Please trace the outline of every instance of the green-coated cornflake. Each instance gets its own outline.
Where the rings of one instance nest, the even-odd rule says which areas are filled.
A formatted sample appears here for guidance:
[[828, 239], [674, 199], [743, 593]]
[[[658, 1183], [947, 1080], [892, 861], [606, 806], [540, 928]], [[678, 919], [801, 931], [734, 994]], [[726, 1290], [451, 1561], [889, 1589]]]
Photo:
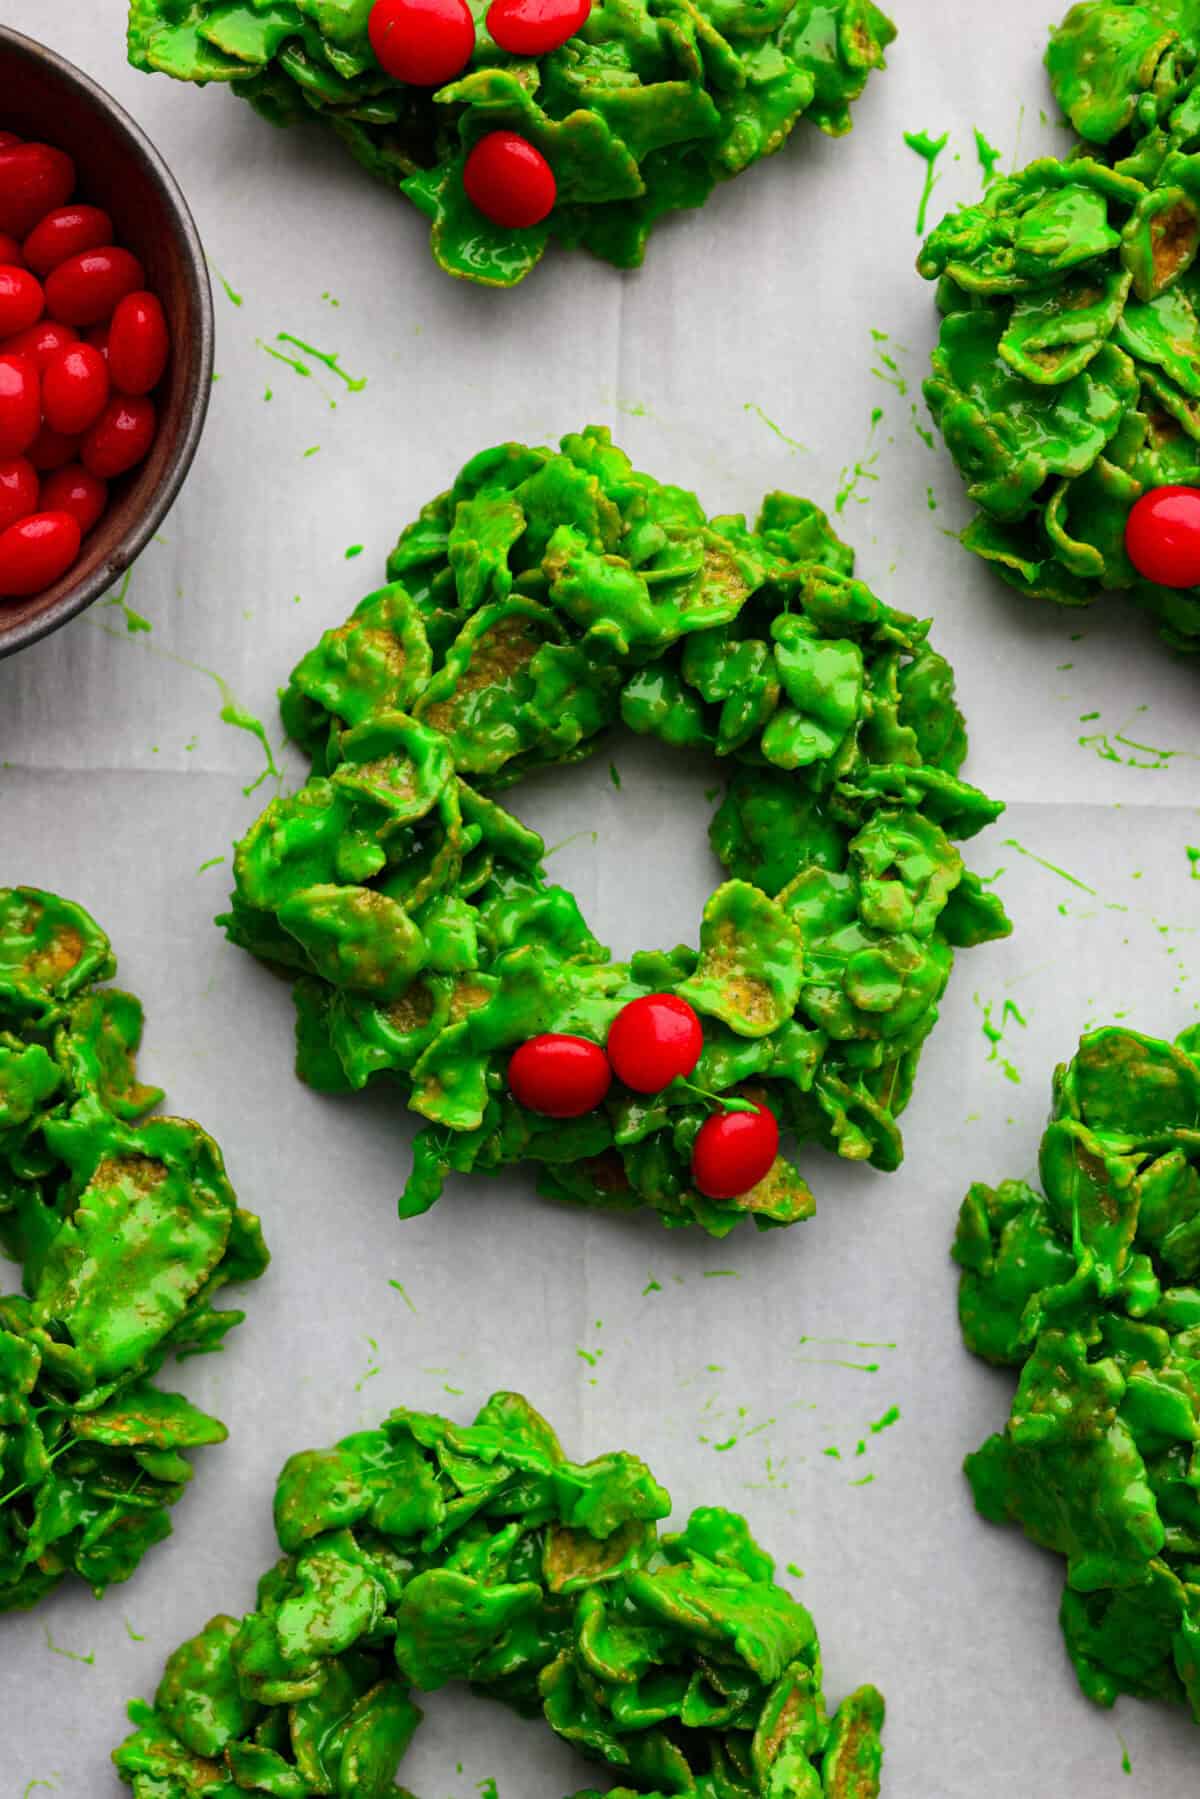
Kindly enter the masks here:
[[225, 1440], [225, 1425], [152, 1381], [169, 1356], [216, 1350], [244, 1314], [212, 1304], [224, 1284], [256, 1278], [268, 1263], [257, 1218], [239, 1208], [216, 1144], [190, 1120], [148, 1116], [163, 1094], [137, 1081], [135, 1060], [142, 1032], [142, 1009], [133, 995], [95, 985], [116, 973], [108, 938], [82, 908], [48, 893], [22, 888], [0, 890], [0, 1251], [21, 1264], [22, 1292], [0, 1297], [0, 1611], [30, 1607], [69, 1574], [79, 1575], [98, 1593], [132, 1574], [146, 1550], [170, 1532], [169, 1512], [194, 1472], [183, 1451]]
[[920, 273], [937, 281], [942, 324], [925, 396], [978, 511], [962, 539], [1012, 586], [1066, 605], [1086, 605], [1103, 590], [1122, 590], [1156, 618], [1167, 641], [1181, 649], [1200, 647], [1200, 590], [1163, 588], [1139, 575], [1124, 552], [1125, 521], [1136, 498], [1156, 485], [1200, 483], [1200, 269], [1195, 260], [1200, 240], [1200, 0], [1081, 0], [1052, 34], [1046, 62], [1057, 102], [1083, 140], [1064, 160], [1043, 158], [989, 185], [983, 200], [946, 217], [929, 236], [917, 261]]
[[[476, 7], [476, 48], [459, 77], [435, 90], [406, 86], [384, 73], [367, 39], [371, 0], [129, 0], [128, 50], [135, 67], [198, 83], [226, 82], [275, 125], [322, 120], [366, 169], [396, 188], [430, 219], [433, 257], [451, 275], [491, 286], [513, 286], [536, 266], [552, 238], [627, 268], [641, 264], [651, 227], [669, 212], [702, 205], [715, 185], [779, 150], [802, 117], [832, 136], [850, 130], [851, 109], [896, 31], [872, 0], [596, 0], [586, 23], [565, 44], [536, 59], [513, 57], [497, 45], [484, 26], [485, 7]], [[556, 180], [557, 203], [543, 224], [516, 230], [490, 222], [468, 199], [462, 183], [465, 157], [480, 138], [498, 129], [515, 130], [547, 158]], [[325, 660], [337, 666], [341, 653], [332, 648]], [[503, 535], [502, 509], [491, 524]]]
[[283, 1557], [259, 1582], [256, 1608], [242, 1618], [219, 1614], [169, 1656], [153, 1705], [131, 1704], [133, 1731], [112, 1758], [137, 1799], [195, 1799], [247, 1790], [295, 1799], [388, 1799], [422, 1714], [413, 1694], [460, 1682], [546, 1724], [620, 1784], [577, 1793], [575, 1799], [869, 1799], [880, 1794], [884, 1701], [874, 1687], [861, 1687], [827, 1715], [817, 1633], [808, 1611], [774, 1579], [774, 1564], [739, 1515], [712, 1506], [693, 1511], [682, 1532], [659, 1532], [672, 1500], [639, 1458], [619, 1451], [580, 1465], [568, 1460], [549, 1426], [519, 1394], [497, 1393], [469, 1426], [402, 1409], [329, 1449], [300, 1452], [287, 1462], [276, 1485], [275, 1523]]
[[[287, 728], [314, 760], [301, 791], [273, 801], [237, 846], [229, 938], [295, 980], [299, 1075], [322, 1092], [345, 1093], [385, 1079], [424, 1120], [401, 1213], [426, 1211], [451, 1171], [491, 1171], [525, 1159], [541, 1164], [540, 1191], [569, 1203], [624, 1210], [648, 1204], [668, 1226], [693, 1223], [722, 1236], [748, 1215], [763, 1229], [810, 1215], [813, 1195], [785, 1159], [736, 1201], [709, 1201], [690, 1186], [691, 1146], [715, 1095], [765, 1102], [793, 1135], [892, 1170], [903, 1153], [897, 1124], [957, 948], [1007, 934], [1004, 910], [966, 869], [955, 843], [993, 820], [1001, 808], [957, 777], [967, 746], [948, 664], [927, 645], [928, 624], [890, 609], [853, 576], [853, 554], [809, 501], [770, 494], [753, 531], [742, 517], [708, 519], [694, 496], [635, 470], [603, 429], [589, 428], [553, 450], [509, 444], [481, 452], [399, 537], [385, 586], [301, 660], [282, 699]], [[729, 878], [710, 898], [698, 944], [615, 963], [589, 931], [571, 894], [546, 880], [543, 843], [490, 797], [529, 771], [590, 755], [617, 721], [666, 743], [708, 748], [730, 773], [709, 834]], [[548, 1030], [604, 1041], [615, 1016], [632, 998], [676, 990], [703, 1016], [706, 1044], [696, 1080], [647, 1099], [616, 1087], [600, 1110], [566, 1123], [533, 1116], [509, 1096], [505, 1067], [521, 1042]]]
[[1200, 1722], [1196, 1645], [1200, 1638], [1200, 1485], [1196, 1473], [1200, 1425], [1200, 1045], [1194, 1030], [1172, 1044], [1112, 1026], [1083, 1037], [1074, 1061], [1055, 1072], [1052, 1114], [1040, 1148], [1041, 1193], [1019, 1181], [973, 1186], [963, 1203], [953, 1253], [962, 1270], [958, 1309], [966, 1345], [983, 1359], [1020, 1370], [1008, 1424], [965, 1461], [978, 1510], [993, 1523], [1016, 1522], [1035, 1542], [1067, 1558], [1060, 1617], [1067, 1647], [1085, 1694], [1107, 1706], [1121, 1693], [1185, 1704]]

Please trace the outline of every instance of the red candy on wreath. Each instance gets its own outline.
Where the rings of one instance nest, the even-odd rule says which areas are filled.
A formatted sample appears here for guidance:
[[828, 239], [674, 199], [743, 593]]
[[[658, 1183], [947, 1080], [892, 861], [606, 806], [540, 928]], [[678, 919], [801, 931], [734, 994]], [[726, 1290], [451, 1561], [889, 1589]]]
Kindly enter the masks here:
[[442, 86], [461, 72], [471, 56], [475, 42], [475, 23], [465, 0], [376, 0], [368, 19], [368, 34], [373, 52], [382, 69], [395, 80], [411, 85], [430, 88]]
[[553, 209], [557, 195], [556, 180], [549, 164], [533, 144], [511, 130], [497, 130], [482, 138], [469, 153], [463, 172], [463, 182], [468, 198], [486, 218], [508, 229], [525, 229], [540, 223]]
[[508, 1065], [508, 1085], [515, 1099], [526, 1109], [557, 1120], [579, 1117], [595, 1109], [607, 1095], [613, 1075], [605, 1051], [591, 1040], [565, 1033], [543, 1033], [522, 1044], [513, 1054]]
[[1168, 588], [1185, 588], [1200, 585], [1200, 488], [1181, 485], [1163, 485], [1145, 492], [1133, 505], [1126, 521], [1125, 549], [1133, 566], [1143, 578]]
[[692, 1151], [692, 1179], [698, 1191], [711, 1199], [733, 1199], [749, 1191], [766, 1176], [778, 1155], [779, 1131], [774, 1115], [761, 1103], [751, 1112], [725, 1110], [709, 1116], [697, 1135]]
[[693, 1072], [703, 1048], [703, 1034], [699, 1016], [688, 1003], [670, 992], [644, 996], [624, 1006], [611, 1025], [607, 1041], [608, 1058], [617, 1077], [634, 1091], [646, 1094], [659, 1092], [677, 1078], [685, 1078]]
[[528, 57], [543, 55], [559, 47], [582, 28], [591, 11], [591, 0], [494, 0], [487, 14], [487, 28], [494, 41], [503, 49], [513, 55]]

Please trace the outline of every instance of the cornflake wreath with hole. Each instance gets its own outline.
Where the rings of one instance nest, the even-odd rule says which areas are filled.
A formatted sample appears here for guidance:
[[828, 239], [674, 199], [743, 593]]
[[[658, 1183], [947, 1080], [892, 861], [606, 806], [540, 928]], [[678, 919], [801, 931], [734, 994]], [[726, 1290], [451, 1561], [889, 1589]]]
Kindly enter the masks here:
[[1200, 485], [1200, 81], [1200, 7], [1191, 0], [1084, 0], [1053, 30], [1045, 58], [1055, 98], [1082, 140], [1064, 160], [1046, 156], [990, 183], [982, 201], [948, 214], [928, 237], [917, 260], [919, 273], [936, 282], [941, 326], [924, 395], [977, 511], [962, 536], [963, 543], [1023, 593], [1069, 606], [1088, 606], [1102, 591], [1121, 590], [1156, 621], [1171, 646], [1193, 653], [1200, 645], [1200, 586], [1167, 585], [1131, 560], [1125, 532], [1133, 507], [1157, 489]]
[[[1008, 934], [1009, 920], [954, 847], [1003, 809], [956, 776], [967, 746], [948, 664], [927, 645], [928, 625], [885, 606], [853, 573], [853, 555], [811, 501], [769, 494], [753, 531], [739, 515], [707, 519], [694, 495], [635, 471], [604, 429], [589, 428], [553, 450], [507, 443], [479, 454], [402, 535], [389, 561], [390, 580], [299, 662], [282, 701], [286, 729], [313, 759], [302, 790], [273, 801], [236, 848], [233, 904], [222, 922], [231, 940], [295, 979], [299, 1076], [326, 1094], [387, 1080], [425, 1120], [400, 1212], [411, 1217], [435, 1203], [448, 1171], [488, 1171], [532, 1159], [543, 1195], [600, 1209], [653, 1208], [667, 1226], [695, 1223], [719, 1237], [748, 1215], [763, 1229], [810, 1216], [815, 1201], [797, 1170], [781, 1156], [750, 1190], [726, 1200], [699, 1193], [691, 1179], [692, 1144], [721, 1100], [766, 1108], [786, 1133], [888, 1171], [901, 1163], [900, 1115], [958, 948]], [[615, 722], [673, 745], [714, 753], [730, 771], [709, 837], [729, 876], [705, 905], [698, 944], [609, 959], [566, 889], [546, 882], [542, 842], [492, 797], [542, 767], [582, 760]], [[703, 1021], [703, 1049], [690, 1078], [648, 1095], [617, 1084], [583, 1117], [546, 1119], [515, 1101], [505, 1075], [514, 1051], [542, 1033], [565, 1033], [600, 1046], [629, 1001], [664, 992], [684, 1000]]]
[[160, 1389], [154, 1378], [167, 1358], [216, 1350], [245, 1314], [212, 1304], [223, 1285], [258, 1278], [269, 1262], [257, 1217], [238, 1207], [217, 1144], [191, 1120], [148, 1116], [163, 1094], [136, 1078], [143, 1009], [134, 995], [99, 985], [117, 970], [108, 939], [82, 906], [33, 888], [0, 889], [0, 1252], [20, 1262], [23, 1292], [0, 1295], [0, 1611], [29, 1608], [70, 1574], [87, 1581], [97, 1595], [133, 1573], [145, 1552], [171, 1532], [169, 1513], [193, 1476], [185, 1451], [225, 1440], [226, 1428], [183, 1396]]
[[774, 1580], [774, 1564], [740, 1515], [712, 1506], [693, 1511], [682, 1531], [659, 1534], [671, 1498], [637, 1456], [615, 1451], [582, 1465], [568, 1461], [547, 1422], [519, 1394], [497, 1393], [469, 1426], [405, 1409], [327, 1449], [294, 1454], [280, 1474], [273, 1515], [283, 1556], [259, 1583], [257, 1607], [241, 1619], [219, 1614], [169, 1656], [153, 1705], [131, 1704], [134, 1730], [112, 1758], [137, 1799], [192, 1799], [251, 1791], [291, 1799], [336, 1793], [362, 1799], [412, 1799], [395, 1777], [423, 1715], [411, 1695], [460, 1681], [548, 1727], [622, 1782], [604, 1794], [590, 1786], [574, 1799], [876, 1799], [880, 1790], [884, 1701], [874, 1686], [860, 1687], [827, 1715], [817, 1632], [808, 1610]]
[[[650, 230], [666, 214], [703, 205], [715, 186], [781, 149], [801, 118], [833, 137], [851, 130], [851, 109], [896, 33], [891, 21], [869, 0], [596, 0], [581, 29], [546, 55], [506, 53], [484, 27], [485, 6], [477, 4], [475, 45], [458, 77], [428, 88], [395, 80], [377, 62], [369, 37], [370, 0], [129, 0], [129, 58], [137, 68], [199, 83], [226, 82], [276, 126], [320, 122], [335, 134], [362, 166], [406, 196], [431, 222], [431, 250], [439, 266], [452, 275], [490, 286], [512, 286], [538, 265], [551, 238], [625, 268], [641, 264]], [[552, 170], [557, 201], [542, 222], [519, 228], [494, 222], [470, 202], [464, 186], [464, 167], [471, 148], [498, 129], [518, 133]]]

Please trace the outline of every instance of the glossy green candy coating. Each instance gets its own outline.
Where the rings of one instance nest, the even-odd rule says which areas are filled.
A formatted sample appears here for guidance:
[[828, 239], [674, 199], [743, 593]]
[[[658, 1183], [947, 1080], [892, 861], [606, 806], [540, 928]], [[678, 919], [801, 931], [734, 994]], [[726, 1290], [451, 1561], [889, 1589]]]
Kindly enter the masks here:
[[1200, 589], [1168, 589], [1142, 578], [1125, 555], [1124, 526], [1133, 501], [1156, 485], [1200, 483], [1200, 265], [1200, 6], [1196, 0], [1083, 0], [1053, 33], [1046, 60], [1057, 100], [1085, 141], [1063, 161], [1046, 157], [990, 184], [982, 202], [949, 215], [931, 233], [917, 262], [921, 274], [937, 281], [942, 324], [925, 395], [978, 511], [962, 540], [1019, 590], [1068, 605], [1086, 605], [1103, 590], [1123, 590], [1157, 619], [1167, 640], [1182, 650], [1200, 647]]
[[116, 973], [108, 938], [82, 908], [47, 892], [0, 888], [0, 1250], [22, 1264], [22, 1293], [0, 1297], [0, 1610], [29, 1607], [72, 1572], [97, 1592], [131, 1575], [146, 1549], [170, 1533], [168, 1513], [193, 1474], [184, 1450], [225, 1440], [226, 1428], [183, 1397], [155, 1387], [152, 1379], [169, 1356], [216, 1350], [243, 1313], [213, 1307], [225, 1283], [258, 1277], [268, 1262], [257, 1218], [238, 1207], [215, 1142], [189, 1120], [148, 1116], [163, 1094], [138, 1082], [134, 1063], [142, 1032], [142, 1009], [133, 995], [95, 985]]
[[[621, 1782], [606, 1799], [664, 1799], [874, 1799], [880, 1790], [882, 1697], [863, 1686], [827, 1715], [817, 1633], [807, 1610], [774, 1580], [774, 1564], [739, 1515], [715, 1508], [696, 1509], [682, 1532], [659, 1534], [671, 1498], [636, 1456], [613, 1452], [581, 1465], [568, 1461], [549, 1425], [518, 1394], [498, 1393], [469, 1427], [406, 1409], [328, 1449], [298, 1453], [284, 1466], [275, 1495], [275, 1525], [284, 1557], [259, 1583], [257, 1608], [241, 1619], [220, 1614], [170, 1656], [153, 1706], [131, 1705], [136, 1731], [113, 1753], [117, 1769], [138, 1799], [197, 1799], [210, 1793], [259, 1792], [297, 1799], [323, 1795], [386, 1799], [421, 1714], [410, 1693], [460, 1681], [528, 1716], [537, 1716]], [[574, 1799], [605, 1799], [593, 1788]]]
[[[801, 117], [833, 136], [850, 130], [850, 109], [896, 32], [872, 0], [598, 0], [581, 30], [558, 49], [532, 60], [502, 52], [484, 26], [485, 5], [476, 5], [476, 49], [461, 76], [435, 91], [405, 86], [383, 73], [368, 41], [369, 0], [130, 0], [129, 55], [136, 67], [196, 82], [226, 81], [276, 125], [322, 119], [369, 171], [399, 189], [432, 221], [431, 247], [438, 264], [452, 275], [493, 286], [512, 286], [536, 267], [551, 237], [627, 268], [641, 263], [650, 229], [667, 212], [701, 206], [715, 185], [780, 149]], [[515, 130], [547, 157], [557, 182], [557, 204], [543, 224], [515, 231], [487, 220], [468, 200], [462, 183], [465, 157], [478, 140], [499, 128]]]
[[[967, 870], [953, 841], [988, 824], [1001, 809], [956, 775], [967, 745], [947, 663], [927, 646], [927, 625], [888, 608], [852, 575], [853, 554], [809, 501], [770, 494], [754, 531], [739, 517], [707, 519], [694, 495], [635, 471], [602, 429], [566, 437], [559, 452], [511, 444], [484, 451], [402, 534], [388, 566], [391, 581], [301, 660], [282, 699], [286, 728], [313, 757], [313, 774], [298, 794], [274, 800], [237, 847], [232, 910], [223, 921], [231, 939], [296, 980], [299, 1074], [322, 1092], [344, 1092], [386, 1078], [425, 1119], [402, 1212], [427, 1210], [450, 1169], [490, 1171], [525, 1158], [542, 1164], [541, 1191], [572, 1203], [619, 1209], [650, 1205], [669, 1226], [695, 1222], [721, 1236], [747, 1215], [766, 1228], [809, 1215], [813, 1196], [786, 1160], [738, 1200], [710, 1201], [690, 1187], [690, 1147], [710, 1108], [683, 1083], [648, 1098], [614, 1087], [601, 1109], [564, 1125], [520, 1109], [506, 1088], [507, 1059], [528, 1038], [555, 1031], [602, 1042], [621, 1007], [646, 993], [676, 991], [702, 1015], [706, 1044], [692, 1084], [765, 1102], [795, 1135], [890, 1170], [902, 1157], [897, 1121], [952, 963], [952, 949], [1007, 933], [1004, 911]], [[618, 719], [637, 732], [711, 749], [731, 772], [711, 841], [729, 876], [705, 906], [697, 950], [682, 946], [612, 963], [565, 889], [546, 883], [542, 842], [490, 796], [531, 770], [588, 755]]]
[[1083, 1037], [1074, 1061], [1055, 1072], [1052, 1116], [1040, 1148], [1041, 1193], [1018, 1181], [972, 1188], [963, 1202], [953, 1254], [962, 1268], [958, 1311], [968, 1348], [988, 1361], [1021, 1370], [1009, 1421], [965, 1462], [977, 1507], [990, 1521], [1018, 1523], [1034, 1541], [1066, 1557], [1066, 1579], [1060, 1616], [1068, 1650], [1085, 1694], [1107, 1706], [1121, 1693], [1185, 1703], [1200, 1722], [1200, 1508], [1195, 1459], [1200, 1436], [1200, 1035], [1190, 1030], [1173, 1045], [1113, 1026]]

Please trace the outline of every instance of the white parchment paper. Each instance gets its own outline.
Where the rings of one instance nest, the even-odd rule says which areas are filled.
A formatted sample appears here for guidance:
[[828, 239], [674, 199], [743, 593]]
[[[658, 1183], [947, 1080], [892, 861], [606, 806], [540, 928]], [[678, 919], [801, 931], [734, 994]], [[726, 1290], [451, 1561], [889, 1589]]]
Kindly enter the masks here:
[[[218, 376], [208, 430], [183, 498], [134, 572], [123, 609], [103, 605], [0, 669], [0, 879], [60, 888], [96, 911], [150, 1014], [143, 1070], [220, 1138], [243, 1201], [261, 1212], [275, 1257], [225, 1355], [185, 1366], [178, 1382], [230, 1423], [230, 1444], [201, 1454], [171, 1540], [99, 1606], [78, 1587], [0, 1625], [1, 1795], [116, 1799], [107, 1761], [128, 1696], [152, 1694], [165, 1654], [217, 1609], [244, 1610], [274, 1550], [269, 1503], [275, 1471], [293, 1449], [329, 1442], [405, 1401], [467, 1417], [495, 1386], [524, 1389], [579, 1457], [622, 1445], [644, 1453], [678, 1502], [741, 1507], [816, 1613], [833, 1698], [868, 1678], [886, 1690], [888, 1799], [1178, 1799], [1197, 1790], [1200, 1739], [1183, 1719], [1128, 1701], [1106, 1715], [1080, 1698], [1057, 1634], [1061, 1563], [975, 1519], [959, 1462], [1004, 1417], [1011, 1385], [961, 1350], [947, 1246], [969, 1180], [1031, 1174], [1052, 1071], [1086, 1025], [1121, 1017], [1170, 1036], [1200, 1010], [1192, 842], [1200, 843], [1195, 668], [1171, 657], [1123, 604], [1065, 613], [1011, 595], [949, 538], [967, 516], [953, 468], [923, 440], [919, 387], [934, 329], [932, 291], [912, 273], [922, 168], [902, 132], [950, 132], [930, 213], [980, 191], [973, 127], [1018, 160], [1069, 141], [1044, 117], [1044, 0], [907, 0], [899, 40], [839, 144], [804, 128], [785, 153], [657, 233], [641, 274], [557, 255], [511, 296], [452, 284], [428, 260], [423, 222], [315, 134], [276, 133], [224, 91], [196, 92], [125, 68], [122, 0], [0, 0], [5, 21], [51, 43], [115, 92], [158, 141], [193, 203], [218, 285]], [[906, 1119], [905, 1167], [887, 1178], [810, 1155], [819, 1217], [792, 1232], [713, 1243], [640, 1220], [588, 1219], [538, 1202], [525, 1179], [456, 1184], [430, 1216], [401, 1227], [393, 1205], [408, 1166], [409, 1124], [378, 1100], [323, 1101], [293, 1081], [288, 993], [211, 928], [228, 889], [228, 848], [272, 791], [258, 743], [221, 722], [222, 682], [279, 737], [273, 696], [295, 658], [374, 584], [397, 531], [472, 452], [495, 440], [555, 437], [588, 421], [608, 423], [642, 467], [697, 489], [711, 510], [754, 509], [764, 489], [788, 486], [840, 511], [864, 575], [892, 602], [934, 618], [972, 727], [971, 779], [1010, 801], [1007, 816], [968, 852], [1004, 895], [1018, 928], [1010, 942], [962, 955]], [[718, 873], [705, 841], [712, 771], [617, 738], [609, 757], [520, 789], [514, 804], [558, 849], [551, 864], [616, 951], [689, 939]], [[547, 1732], [466, 1697], [440, 1696], [402, 1774], [424, 1799], [469, 1799], [490, 1776], [502, 1799], [557, 1799], [589, 1775]], [[283, 332], [337, 356], [359, 392], [278, 339]], [[875, 1435], [867, 1427], [895, 1405], [901, 1421]], [[267, 347], [314, 368], [304, 379]]]

